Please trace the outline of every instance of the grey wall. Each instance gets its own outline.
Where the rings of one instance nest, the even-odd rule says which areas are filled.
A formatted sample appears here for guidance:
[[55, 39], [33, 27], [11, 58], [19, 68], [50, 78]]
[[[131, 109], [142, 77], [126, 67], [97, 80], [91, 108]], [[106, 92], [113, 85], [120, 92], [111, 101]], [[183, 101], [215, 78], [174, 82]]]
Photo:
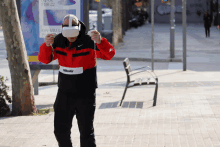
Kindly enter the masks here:
[[[187, 0], [187, 23], [203, 23], [203, 17], [204, 11], [208, 10], [207, 9], [206, 0]], [[160, 0], [156, 0], [154, 1], [155, 5], [154, 7], [155, 11], [155, 23], [170, 23], [170, 6], [166, 4], [162, 4]], [[176, 11], [175, 14], [175, 23], [182, 23], [182, 0], [175, 0]], [[201, 15], [199, 16], [197, 13], [197, 11], [201, 11]]]

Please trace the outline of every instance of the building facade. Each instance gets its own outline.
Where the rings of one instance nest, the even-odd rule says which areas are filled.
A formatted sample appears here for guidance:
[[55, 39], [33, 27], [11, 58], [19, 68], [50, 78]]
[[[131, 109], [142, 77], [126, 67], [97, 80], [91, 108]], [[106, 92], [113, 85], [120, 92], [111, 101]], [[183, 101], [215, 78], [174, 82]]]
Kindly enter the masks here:
[[[209, 11], [210, 15], [211, 14], [210, 9], [210, 3], [211, 1], [215, 2], [215, 0], [186, 0], [187, 18], [187, 23], [203, 23], [203, 15], [205, 11]], [[170, 11], [171, 13], [170, 5], [162, 3], [161, 4], [161, 0], [154, 0], [154, 22], [157, 23], [165, 23], [169, 24], [170, 22]], [[182, 23], [182, 0], [175, 0], [175, 23], [178, 24], [178, 23]], [[150, 18], [151, 18], [151, 0], [127, 0], [128, 3], [128, 1], [133, 2], [141, 2], [142, 4], [141, 8], [147, 8], [148, 13]], [[90, 2], [90, 9], [97, 9], [97, 2], [94, 1], [96, 0], [89, 0]], [[107, 4], [112, 1], [108, 0], [102, 0], [102, 3], [106, 5]], [[133, 3], [131, 11], [136, 9], [136, 7]], [[216, 12], [213, 12], [213, 21], [216, 14]], [[125, 1], [126, 1], [126, 0], [122, 0]]]
[[[207, 0], [186, 0], [187, 14], [187, 23], [203, 23], [203, 15], [205, 11], [210, 10], [210, 2], [209, 4]], [[157, 23], [170, 23], [170, 5], [161, 3], [161, 0], [154, 0], [154, 22]], [[182, 0], [175, 0], [175, 24], [182, 23]], [[149, 14], [151, 14], [151, 5], [149, 5], [148, 10]], [[213, 17], [214, 17], [216, 13], [213, 13]], [[151, 3], [151, 0], [149, 0], [149, 3]], [[214, 18], [213, 19], [214, 21]]]

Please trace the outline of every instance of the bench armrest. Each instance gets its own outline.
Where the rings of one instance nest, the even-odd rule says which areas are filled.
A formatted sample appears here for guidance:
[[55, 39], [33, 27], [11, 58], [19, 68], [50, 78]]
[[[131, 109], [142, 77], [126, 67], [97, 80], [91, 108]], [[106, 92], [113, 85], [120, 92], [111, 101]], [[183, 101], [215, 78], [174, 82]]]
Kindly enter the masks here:
[[148, 71], [146, 70], [142, 70], [137, 72], [132, 72], [129, 74], [127, 75], [131, 76], [142, 72]]
[[[141, 69], [146, 68], [152, 69], [148, 66], [145, 66], [143, 67], [138, 68], [136, 69], [131, 70], [134, 71]], [[156, 76], [154, 76], [151, 74], [154, 78], [157, 78], [157, 76], [152, 70], [152, 73]], [[150, 73], [148, 70], [143, 70], [149, 72]]]
[[158, 78], [153, 75], [147, 70], [141, 70], [141, 71], [133, 73], [132, 71], [130, 74], [127, 75], [131, 76], [142, 72], [148, 71], [147, 72], [151, 74], [154, 79]]
[[133, 71], [141, 69], [148, 67], [149, 66], [145, 66], [140, 68], [134, 69], [131, 70]]

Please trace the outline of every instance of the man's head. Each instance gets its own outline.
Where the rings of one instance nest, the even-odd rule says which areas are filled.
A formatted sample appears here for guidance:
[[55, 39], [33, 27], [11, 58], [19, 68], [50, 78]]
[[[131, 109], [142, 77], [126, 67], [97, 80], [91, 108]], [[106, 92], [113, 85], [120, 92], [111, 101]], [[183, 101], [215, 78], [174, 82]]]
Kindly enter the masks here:
[[[67, 38], [69, 41], [70, 42], [74, 42], [77, 38], [78, 34], [79, 36], [79, 31], [76, 31], [80, 29], [79, 27], [80, 27], [79, 21], [77, 17], [75, 15], [71, 14], [67, 15], [66, 15], [63, 20], [62, 26], [63, 30], [62, 32], [63, 36]], [[71, 25], [72, 22], [72, 27]]]

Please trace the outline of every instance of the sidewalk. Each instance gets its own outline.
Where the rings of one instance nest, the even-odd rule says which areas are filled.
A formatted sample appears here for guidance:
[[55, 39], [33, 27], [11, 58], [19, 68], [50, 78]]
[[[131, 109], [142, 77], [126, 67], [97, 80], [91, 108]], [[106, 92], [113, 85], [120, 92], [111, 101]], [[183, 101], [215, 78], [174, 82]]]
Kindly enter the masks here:
[[[120, 43], [116, 51], [117, 51], [114, 59], [121, 60], [125, 57], [133, 58], [133, 60], [140, 61], [146, 61], [151, 62], [152, 53], [151, 40], [151, 24], [146, 24], [138, 29], [132, 28], [131, 30], [127, 31], [124, 37], [124, 43]], [[210, 38], [205, 38], [205, 32], [203, 24], [188, 24], [187, 29], [187, 54], [188, 60], [192, 61], [191, 57], [200, 56], [204, 57], [203, 53], [211, 53], [215, 54], [215, 52], [219, 52], [219, 48], [220, 36], [219, 31], [213, 25], [210, 29]], [[154, 31], [154, 62], [169, 62], [170, 56], [170, 25], [166, 24], [155, 24]], [[176, 24], [175, 31], [175, 57], [173, 60], [176, 62], [182, 62], [183, 58], [183, 51], [182, 28], [182, 24]], [[212, 48], [210, 51], [210, 47]]]
[[[220, 113], [219, 109], [220, 103], [220, 96], [219, 91], [220, 87], [219, 44], [218, 32], [212, 27], [210, 38], [205, 38], [204, 30], [201, 25], [188, 25], [187, 30], [187, 71], [183, 71], [183, 66], [181, 62], [155, 62], [155, 72], [159, 80], [159, 86], [156, 106], [152, 108], [154, 90], [154, 86], [142, 86], [128, 89], [122, 107], [116, 107], [118, 102], [121, 100], [126, 80], [126, 75], [121, 61], [126, 57], [139, 59], [150, 58], [151, 42], [150, 38], [151, 25], [146, 25], [137, 29], [131, 29], [126, 33], [124, 45], [117, 49], [115, 57], [117, 60], [108, 61], [98, 60], [98, 78], [99, 88], [97, 89], [96, 108], [94, 123], [97, 147], [220, 147]], [[48, 115], [38, 116], [0, 117], [0, 147], [40, 147], [44, 146], [51, 147], [58, 147], [53, 131], [53, 125], [54, 113], [50, 112]], [[169, 58], [169, 25], [159, 25], [155, 27], [155, 59], [165, 59]], [[52, 107], [54, 102], [57, 90], [57, 85], [39, 87], [39, 95], [35, 96], [35, 102], [38, 109], [43, 108]], [[74, 147], [80, 147], [79, 134], [76, 117], [74, 117], [71, 137]], [[182, 58], [181, 27], [176, 25], [176, 58]], [[52, 71], [42, 71], [38, 81], [43, 81], [47, 80], [53, 82]], [[145, 65], [151, 66], [151, 62], [144, 62], [131, 60], [132, 69]], [[147, 76], [145, 72], [137, 77]], [[142, 107], [137, 109], [137, 103]], [[2, 68], [5, 72], [7, 68]]]

